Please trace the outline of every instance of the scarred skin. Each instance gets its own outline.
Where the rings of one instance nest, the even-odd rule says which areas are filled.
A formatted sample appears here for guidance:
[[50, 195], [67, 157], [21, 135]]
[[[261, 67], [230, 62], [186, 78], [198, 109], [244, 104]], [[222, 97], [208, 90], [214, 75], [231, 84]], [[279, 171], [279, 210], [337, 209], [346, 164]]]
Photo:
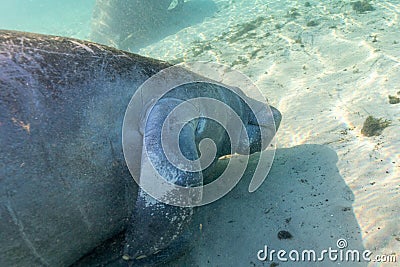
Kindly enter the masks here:
[[[140, 85], [169, 64], [93, 43], [67, 38], [0, 30], [0, 247], [0, 266], [95, 266], [99, 264], [114, 266], [151, 265], [167, 261], [183, 252], [191, 242], [195, 231], [195, 209], [177, 207], [157, 202], [152, 205], [146, 204], [146, 194], [138, 188], [128, 169], [123, 155], [121, 131], [125, 111], [131, 98]], [[251, 136], [250, 152], [260, 151], [260, 136], [249, 112], [237, 99], [212, 85], [193, 84], [167, 95], [150, 113], [147, 124], [133, 127], [144, 129], [144, 133], [137, 132], [136, 136], [147, 136], [151, 158], [166, 179], [185, 186], [202, 185], [202, 174], [182, 172], [169, 165], [160, 151], [159, 124], [174, 104], [196, 96], [202, 91], [209, 96], [212, 91], [215, 97], [231, 103], [238, 113], [249, 125], [248, 132]], [[205, 137], [214, 138], [218, 151], [217, 157], [232, 152], [227, 150], [227, 137], [221, 129], [211, 122], [198, 120], [184, 131], [181, 146], [186, 157], [195, 159], [198, 155], [198, 142]], [[140, 137], [137, 141], [138, 151], [142, 151], [143, 141]], [[280, 120], [280, 114], [275, 109], [276, 125]], [[179, 219], [172, 220], [171, 215]]]
[[1, 31], [0, 36], [0, 203], [0, 266], [68, 266], [106, 240], [125, 230], [131, 216], [136, 198], [137, 186], [131, 178], [123, 157], [121, 137], [121, 127], [126, 106], [137, 87], [152, 75], [169, 65], [164, 63], [91, 43], [65, 38], [17, 32]]

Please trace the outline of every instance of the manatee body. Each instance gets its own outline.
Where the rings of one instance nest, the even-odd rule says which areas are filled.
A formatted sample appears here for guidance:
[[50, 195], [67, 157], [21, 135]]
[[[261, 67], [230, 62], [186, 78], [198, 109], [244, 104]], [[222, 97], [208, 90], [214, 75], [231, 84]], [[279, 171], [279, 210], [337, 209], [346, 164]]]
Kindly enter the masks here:
[[[174, 10], [168, 10], [173, 0], [141, 0], [137, 1], [127, 0], [96, 0], [93, 13], [92, 23], [91, 40], [104, 44], [126, 50], [132, 48], [139, 48], [150, 43], [156, 37], [160, 34], [158, 31], [164, 24], [168, 24], [170, 20], [170, 16], [173, 15]], [[179, 0], [174, 9], [176, 9], [183, 4], [183, 0]]]
[[16, 32], [0, 31], [0, 234], [0, 266], [68, 266], [106, 240], [124, 231], [130, 219], [136, 199], [137, 186], [131, 177], [125, 163], [122, 151], [121, 136], [122, 121], [126, 107], [136, 88], [152, 75], [168, 65], [161, 62], [131, 54], [127, 54], [107, 47], [71, 39]]
[[[196, 231], [195, 209], [172, 206], [156, 201], [149, 205], [149, 196], [137, 186], [127, 167], [123, 153], [121, 132], [125, 111], [134, 93], [145, 80], [170, 65], [165, 63], [93, 43], [67, 38], [9, 31], [0, 31], [0, 250], [0, 266], [101, 266], [106, 265], [115, 266], [150, 265], [167, 261], [181, 253], [190, 243]], [[137, 140], [138, 151], [145, 146], [149, 148], [150, 157], [165, 179], [182, 186], [202, 185], [202, 172], [183, 172], [171, 165], [162, 152], [159, 127], [166, 115], [176, 104], [203, 93], [207, 96], [216, 98], [232, 106], [245, 123], [251, 141], [250, 152], [261, 151], [260, 138], [272, 138], [272, 136], [262, 137], [250, 112], [238, 97], [216, 85], [196, 83], [182, 86], [180, 90], [172, 91], [150, 111], [142, 110], [149, 114], [147, 124], [133, 126], [136, 136], [147, 136], [147, 143]], [[210, 138], [215, 141], [218, 152], [215, 161], [219, 156], [231, 153], [228, 137], [222, 128], [211, 121], [200, 118], [184, 129], [179, 143], [185, 156], [190, 159], [198, 158], [199, 142], [202, 138]], [[274, 117], [264, 121], [275, 129], [280, 123], [280, 112], [273, 109]], [[147, 178], [138, 167], [137, 174], [141, 180]], [[138, 163], [142, 156], [138, 153]]]

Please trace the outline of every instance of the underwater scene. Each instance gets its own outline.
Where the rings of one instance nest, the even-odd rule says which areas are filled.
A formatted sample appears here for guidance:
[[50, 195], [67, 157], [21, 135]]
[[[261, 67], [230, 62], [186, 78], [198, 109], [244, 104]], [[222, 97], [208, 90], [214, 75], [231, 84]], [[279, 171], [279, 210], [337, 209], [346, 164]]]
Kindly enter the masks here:
[[[0, 266], [268, 266], [398, 266], [400, 261], [400, 1], [396, 0], [77, 0], [0, 0]], [[155, 187], [158, 175], [174, 187]], [[185, 190], [202, 187], [204, 191]], [[179, 147], [170, 154], [168, 148]], [[217, 185], [221, 177], [228, 177]]]

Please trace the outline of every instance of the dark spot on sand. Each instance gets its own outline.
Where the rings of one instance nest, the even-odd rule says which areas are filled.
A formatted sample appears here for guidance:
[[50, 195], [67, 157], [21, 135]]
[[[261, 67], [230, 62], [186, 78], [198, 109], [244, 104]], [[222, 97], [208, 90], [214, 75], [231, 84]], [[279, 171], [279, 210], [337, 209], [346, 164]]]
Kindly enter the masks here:
[[381, 134], [384, 128], [388, 127], [389, 126], [391, 122], [382, 118], [375, 118], [372, 116], [368, 116], [365, 121], [361, 130], [361, 133], [365, 136], [369, 137], [373, 136], [377, 136]]
[[318, 26], [319, 24], [319, 22], [314, 20], [311, 20], [307, 22], [306, 26], [311, 27]]
[[364, 13], [368, 11], [373, 11], [374, 9], [375, 8], [371, 5], [369, 0], [362, 0], [364, 1], [359, 1], [353, 2], [351, 3], [353, 10], [354, 10], [358, 13]]
[[400, 97], [390, 95], [388, 96], [389, 100], [389, 103], [392, 104], [396, 104], [400, 103]]
[[279, 231], [277, 235], [278, 239], [291, 239], [293, 237], [291, 233], [287, 231], [283, 230], [282, 230], [280, 231]]

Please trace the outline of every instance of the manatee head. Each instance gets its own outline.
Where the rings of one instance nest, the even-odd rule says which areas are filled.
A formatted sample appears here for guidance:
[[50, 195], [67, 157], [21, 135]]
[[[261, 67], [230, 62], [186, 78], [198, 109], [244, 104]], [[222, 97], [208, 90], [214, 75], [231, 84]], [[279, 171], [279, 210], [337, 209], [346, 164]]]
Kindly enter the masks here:
[[[251, 154], [265, 150], [269, 146], [279, 127], [282, 117], [280, 111], [272, 106], [268, 106], [264, 103], [249, 98], [245, 100], [248, 104], [246, 106], [245, 127], [246, 131], [241, 133], [240, 141], [238, 145], [235, 150], [235, 153], [242, 154]], [[248, 137], [247, 140], [246, 133]]]

